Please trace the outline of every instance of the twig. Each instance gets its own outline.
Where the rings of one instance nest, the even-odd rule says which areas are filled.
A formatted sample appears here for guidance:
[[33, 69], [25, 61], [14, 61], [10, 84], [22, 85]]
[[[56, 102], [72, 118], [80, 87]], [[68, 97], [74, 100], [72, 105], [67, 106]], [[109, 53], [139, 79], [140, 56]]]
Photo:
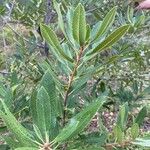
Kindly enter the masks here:
[[80, 62], [80, 60], [82, 56], [84, 49], [83, 45], [80, 49], [79, 54], [77, 56], [75, 65], [73, 70], [71, 74], [70, 75], [68, 84], [66, 92], [64, 98], [64, 107], [63, 122], [63, 127], [65, 125], [66, 121], [66, 110], [67, 102], [71, 87], [72, 83], [74, 79], [74, 77], [75, 75]]

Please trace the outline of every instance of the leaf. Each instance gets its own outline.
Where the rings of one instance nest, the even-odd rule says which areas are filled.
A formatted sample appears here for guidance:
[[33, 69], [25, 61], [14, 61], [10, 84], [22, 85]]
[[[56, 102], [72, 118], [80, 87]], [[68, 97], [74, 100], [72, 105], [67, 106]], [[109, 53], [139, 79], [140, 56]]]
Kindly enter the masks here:
[[6, 132], [7, 131], [7, 127], [5, 126], [1, 126], [0, 128], [0, 132]]
[[59, 101], [58, 103], [59, 97], [58, 97], [59, 95], [56, 90], [56, 85], [54, 79], [51, 74], [51, 71], [48, 69], [45, 73], [43, 77], [42, 78], [41, 83], [40, 81], [40, 86], [43, 86], [46, 90], [50, 98], [51, 103], [52, 107], [55, 112], [55, 114], [58, 114], [59, 110], [58, 111], [58, 107], [61, 108], [57, 105], [59, 105]]
[[103, 21], [99, 28], [98, 32], [97, 32], [95, 37], [93, 41], [96, 40], [104, 34], [110, 27], [114, 21], [116, 14], [116, 7], [113, 7], [107, 14], [103, 20]]
[[129, 21], [132, 25], [132, 21], [134, 10], [132, 7], [128, 7], [127, 11], [127, 15], [128, 23]]
[[98, 144], [100, 146], [104, 145], [106, 140], [107, 140], [107, 133], [103, 133], [101, 134], [98, 132], [94, 133], [96, 132], [92, 133], [90, 133], [86, 135], [81, 135], [80, 137], [82, 138], [80, 140], [87, 144], [91, 144], [90, 145], [94, 144]]
[[32, 139], [32, 135], [20, 124], [9, 110], [3, 101], [1, 99], [1, 103], [3, 107], [4, 111], [3, 113], [0, 109], [0, 115], [1, 117], [4, 121], [7, 127], [15, 136], [19, 142], [22, 146], [34, 146], [35, 144]]
[[59, 91], [63, 85], [59, 80], [58, 76], [54, 70], [54, 67], [49, 60], [47, 60], [45, 61], [44, 62], [39, 64], [39, 65], [43, 71], [45, 73], [48, 69], [49, 71], [49, 72], [53, 78], [53, 81], [54, 79], [56, 86], [57, 84], [57, 88], [59, 88]]
[[140, 111], [138, 114], [138, 115], [135, 120], [135, 124], [136, 122], [139, 126], [143, 123], [145, 116], [146, 118], [147, 113], [147, 109], [145, 105]]
[[53, 0], [55, 10], [56, 10], [58, 17], [58, 23], [64, 35], [66, 36], [64, 24], [63, 18], [60, 8], [61, 4], [56, 2], [56, 0]]
[[90, 40], [91, 30], [89, 23], [86, 27], [87, 32], [86, 33], [86, 42], [88, 42]]
[[[51, 75], [51, 72], [48, 70], [47, 70], [42, 78], [42, 79], [39, 85], [44, 88], [43, 89], [42, 91], [43, 93], [43, 97], [41, 97], [42, 102], [44, 100], [45, 100], [44, 105], [43, 103], [45, 113], [45, 117], [47, 124], [46, 122], [47, 126], [46, 124], [47, 127], [49, 123], [49, 128], [48, 128], [50, 133], [52, 133], [49, 135], [53, 136], [50, 138], [54, 138], [57, 134], [59, 130], [58, 131], [57, 123], [56, 119], [60, 112], [60, 110], [58, 110], [62, 107], [59, 105], [61, 105], [59, 101], [59, 97], [58, 97], [59, 95], [56, 90], [56, 86], [53, 78]], [[47, 97], [47, 102], [46, 99], [43, 98]], [[40, 97], [40, 94], [39, 95]]]
[[78, 121], [73, 118], [73, 119], [70, 120], [70, 122], [67, 127], [64, 128], [60, 133], [54, 140], [54, 141], [59, 142], [60, 142], [64, 141], [70, 137], [70, 135], [71, 135], [75, 132], [77, 127], [79, 123], [79, 121]]
[[42, 142], [44, 142], [42, 136], [42, 135], [39, 129], [36, 125], [33, 125], [33, 128], [36, 135], [38, 139]]
[[3, 16], [6, 10], [7, 9], [3, 6], [0, 6], [0, 17], [2, 14]]
[[74, 49], [74, 48], [75, 42], [74, 44], [75, 41], [73, 37], [72, 25], [74, 12], [73, 9], [68, 9], [66, 16], [66, 31], [68, 43], [71, 48]]
[[52, 98], [51, 100], [45, 88], [42, 86], [39, 90], [37, 94], [36, 108], [37, 112], [37, 126], [40, 130], [43, 137], [44, 138], [46, 133], [48, 132], [53, 138], [55, 135], [55, 133], [54, 133], [56, 125], [56, 116], [55, 109], [54, 111], [55, 106], [53, 106]]
[[119, 112], [117, 120], [117, 124], [122, 130], [123, 132], [126, 126], [128, 115], [129, 108], [127, 103], [125, 103], [121, 108]]
[[4, 97], [6, 93], [6, 89], [0, 81], [0, 96]]
[[144, 15], [140, 15], [142, 16], [139, 16], [134, 24], [135, 29], [136, 28], [139, 28], [143, 23], [144, 25], [145, 20], [145, 16]]
[[0, 150], [8, 150], [9, 148], [10, 147], [6, 144], [1, 144], [0, 146]]
[[125, 25], [123, 26], [122, 26], [114, 31], [114, 32], [109, 35], [108, 37], [92, 50], [92, 52], [90, 52], [86, 55], [88, 56], [94, 54], [98, 52], [100, 52], [107, 48], [111, 46], [116, 42], [123, 36], [124, 36], [124, 35], [128, 30], [130, 26], [131, 25]]
[[136, 139], [138, 137], [139, 133], [139, 125], [136, 123], [132, 125], [131, 130], [131, 135], [132, 139]]
[[[60, 133], [54, 140], [56, 142], [62, 142], [75, 136], [81, 132], [87, 125], [98, 110], [100, 108], [101, 108], [106, 98], [105, 96], [102, 96], [98, 98], [95, 102], [91, 103], [89, 103], [91, 104], [84, 109], [84, 110], [79, 113], [74, 117], [70, 120], [70, 122]], [[73, 127], [72, 123], [73, 121], [75, 122]]]
[[63, 57], [65, 59], [71, 62], [73, 62], [73, 60], [64, 53], [62, 48], [60, 44], [56, 35], [52, 29], [46, 25], [42, 24], [41, 24], [40, 28], [41, 26], [41, 33], [46, 42], [50, 44], [56, 51], [56, 53]]
[[77, 7], [76, 7], [74, 12], [72, 26], [73, 36], [77, 43], [78, 43], [82, 46], [84, 45], [86, 38], [86, 31], [87, 33], [86, 28], [86, 24], [85, 11], [83, 6], [81, 6], [83, 5], [79, 3]]
[[30, 110], [32, 117], [33, 122], [36, 124], [37, 124], [37, 120], [38, 116], [37, 118], [36, 105], [37, 92], [36, 88], [32, 93], [31, 95], [30, 104]]
[[124, 132], [122, 132], [122, 129], [117, 125], [116, 125], [113, 131], [114, 133], [115, 138], [117, 142], [121, 143], [123, 141], [124, 137]]
[[[6, 88], [0, 81], [0, 96], [3, 100], [4, 98], [4, 101], [8, 108], [11, 109], [11, 107], [13, 103], [13, 94], [11, 89], [10, 88]], [[1, 109], [1, 105], [0, 107]]]
[[133, 81], [133, 86], [132, 86], [134, 94], [136, 94], [137, 95], [139, 90], [138, 87], [138, 83], [135, 79], [135, 81]]
[[[62, 3], [57, 3], [56, 0], [53, 0], [55, 10], [56, 10], [58, 17], [58, 24], [61, 30], [64, 35], [64, 36], [67, 40], [69, 45], [72, 47], [73, 46], [72, 43], [72, 38], [73, 40], [72, 34], [69, 34], [73, 32], [70, 32], [70, 30], [71, 26], [69, 25], [68, 27], [65, 23], [64, 25], [63, 16], [61, 12], [61, 6], [63, 6], [63, 4], [64, 0]], [[67, 22], [72, 22], [67, 18], [66, 18]], [[67, 27], [67, 31], [65, 30]], [[70, 37], [71, 35], [71, 39]]]
[[92, 77], [95, 70], [96, 69], [92, 66], [91, 66], [87, 68], [83, 74], [81, 74], [79, 78], [75, 79], [72, 85], [72, 89], [73, 89], [70, 94], [70, 96], [72, 96], [78, 93], [80, 93], [78, 92], [82, 90], [82, 87], [83, 89], [89, 79]]
[[21, 145], [17, 140], [16, 142], [16, 138], [12, 135], [8, 135], [10, 136], [3, 136], [4, 139], [7, 144], [7, 146], [8, 144], [10, 148], [11, 147], [13, 149], [20, 147], [22, 147], [22, 143]]

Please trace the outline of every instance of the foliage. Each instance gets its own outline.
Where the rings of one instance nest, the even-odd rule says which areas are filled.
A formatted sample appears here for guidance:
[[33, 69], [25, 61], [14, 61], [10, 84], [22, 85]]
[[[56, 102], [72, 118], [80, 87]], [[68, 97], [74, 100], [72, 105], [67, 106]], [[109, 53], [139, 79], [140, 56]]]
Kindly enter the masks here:
[[[147, 141], [140, 138], [140, 129], [143, 125], [144, 119], [148, 115], [146, 106], [140, 104], [149, 97], [149, 82], [145, 82], [141, 76], [147, 71], [149, 62], [149, 45], [146, 43], [136, 43], [138, 35], [143, 29], [148, 20], [146, 13], [134, 12], [133, 8], [128, 7], [129, 2], [119, 1], [113, 1], [100, 2], [96, 0], [84, 1], [78, 1], [67, 0], [59, 1], [53, 0], [53, 8], [56, 11], [51, 10], [52, 19], [50, 26], [45, 19], [47, 16], [46, 1], [30, 1], [26, 2], [18, 0], [19, 1], [4, 1], [0, 8], [0, 12], [5, 28], [11, 37], [9, 42], [14, 44], [16, 51], [10, 56], [5, 65], [7, 71], [6, 76], [1, 76], [0, 93], [0, 116], [3, 120], [0, 130], [2, 133], [7, 132], [2, 137], [6, 143], [1, 145], [0, 148], [6, 149], [10, 148], [18, 150], [43, 149], [111, 149], [129, 148], [131, 146], [132, 149], [137, 148], [136, 144], [138, 145], [147, 146]], [[108, 108], [111, 112], [115, 108], [118, 116], [116, 122], [113, 126], [111, 131], [105, 127], [102, 114]], [[22, 24], [29, 29], [26, 35], [19, 33], [12, 27], [11, 21], [16, 21]], [[42, 54], [47, 44], [49, 48], [49, 54], [47, 58]], [[141, 110], [136, 115], [131, 113], [133, 109], [140, 105]], [[95, 125], [96, 131], [91, 131], [90, 127], [94, 121]], [[36, 28], [40, 29], [37, 34]], [[4, 20], [5, 16], [9, 18]], [[2, 35], [5, 42], [5, 36]], [[131, 40], [134, 36], [135, 40]]]

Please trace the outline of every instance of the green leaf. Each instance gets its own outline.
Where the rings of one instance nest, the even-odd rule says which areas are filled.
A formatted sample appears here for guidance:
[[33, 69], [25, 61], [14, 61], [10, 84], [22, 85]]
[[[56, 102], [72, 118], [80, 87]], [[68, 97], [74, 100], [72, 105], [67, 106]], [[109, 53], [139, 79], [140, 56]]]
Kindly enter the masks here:
[[6, 10], [7, 9], [3, 6], [0, 6], [0, 17], [2, 14], [3, 16]]
[[4, 139], [7, 144], [7, 146], [8, 144], [10, 148], [11, 147], [13, 149], [23, 146], [17, 141], [16, 142], [16, 138], [12, 135], [8, 135], [10, 136], [3, 136]]
[[138, 83], [135, 79], [135, 81], [133, 81], [133, 86], [132, 86], [134, 94], [136, 94], [137, 95], [139, 90], [138, 87]]
[[9, 148], [10, 147], [6, 144], [1, 144], [0, 146], [0, 150], [8, 150]]
[[[38, 120], [37, 118], [37, 126], [40, 130], [43, 137], [44, 138], [46, 133], [48, 132], [53, 137], [55, 136], [55, 133], [54, 133], [56, 125], [56, 114], [54, 108], [57, 107], [53, 105], [53, 103], [52, 98], [51, 100], [45, 88], [43, 87], [41, 87], [38, 92], [37, 96], [36, 107]], [[53, 133], [54, 135], [52, 135]]]
[[107, 139], [107, 133], [103, 133], [101, 134], [98, 132], [93, 132], [95, 133], [90, 133], [86, 135], [81, 135], [80, 137], [81, 139], [80, 140], [87, 144], [91, 144], [90, 145], [94, 144], [98, 144], [100, 146], [104, 145]]
[[124, 137], [124, 132], [122, 132], [121, 128], [117, 125], [116, 125], [113, 131], [114, 133], [115, 138], [117, 142], [121, 143], [123, 141]]
[[130, 22], [132, 25], [132, 21], [134, 10], [132, 7], [128, 7], [127, 14], [127, 18], [129, 23]]
[[60, 8], [61, 4], [56, 2], [56, 0], [53, 0], [55, 10], [56, 10], [58, 17], [58, 23], [60, 27], [60, 28], [65, 36], [66, 36], [64, 24], [63, 18]]
[[6, 89], [0, 81], [0, 96], [4, 97], [6, 93]]
[[60, 133], [54, 140], [54, 141], [59, 142], [65, 141], [67, 139], [75, 132], [77, 127], [79, 123], [79, 121], [78, 121], [73, 118], [73, 119], [70, 120], [70, 122], [67, 127], [64, 128]]
[[144, 25], [145, 19], [145, 15], [140, 15], [142, 16], [139, 16], [134, 24], [135, 29], [136, 28], [139, 28], [143, 23]]
[[[39, 85], [42, 87], [43, 87], [41, 93], [42, 91], [41, 95], [43, 92], [43, 97], [41, 97], [41, 101], [42, 101], [46, 100], [45, 101], [43, 104], [45, 113], [45, 118], [47, 123], [46, 123], [47, 125], [45, 126], [49, 126], [47, 131], [49, 131], [52, 139], [53, 138], [57, 135], [57, 134], [59, 130], [58, 131], [57, 123], [56, 119], [60, 112], [60, 110], [58, 110], [62, 107], [59, 105], [61, 105], [59, 101], [59, 97], [58, 97], [59, 95], [56, 90], [56, 86], [53, 78], [51, 75], [51, 72], [48, 70], [47, 70], [43, 77], [42, 78], [42, 79]], [[47, 97], [47, 100], [43, 98]], [[39, 96], [40, 98], [40, 93]]]
[[[11, 109], [11, 108], [13, 101], [13, 93], [11, 89], [10, 88], [6, 88], [0, 81], [0, 96], [3, 100], [4, 98], [4, 101], [8, 108]], [[0, 105], [0, 107], [1, 107], [1, 106]]]
[[0, 132], [6, 132], [7, 131], [7, 127], [5, 126], [1, 126], [0, 128]]
[[97, 32], [95, 37], [93, 41], [96, 40], [104, 34], [110, 27], [114, 21], [116, 14], [116, 7], [115, 7], [111, 9], [107, 14], [103, 20], [103, 21], [99, 28], [98, 32]]
[[71, 48], [74, 49], [75, 43], [74, 44], [75, 41], [73, 37], [72, 25], [74, 12], [73, 9], [68, 9], [66, 16], [66, 30], [64, 31], [66, 31], [68, 43]]
[[0, 109], [0, 115], [1, 117], [4, 121], [7, 127], [15, 136], [19, 142], [22, 146], [34, 146], [35, 144], [32, 139], [32, 135], [20, 124], [9, 110], [3, 101], [1, 99], [1, 103], [3, 107], [4, 111], [3, 113]]
[[[65, 23], [64, 25], [63, 16], [61, 12], [61, 7], [63, 4], [62, 5], [63, 1], [62, 3], [57, 3], [56, 0], [53, 0], [55, 10], [56, 10], [58, 17], [58, 24], [62, 32], [67, 40], [69, 45], [72, 47], [73, 45], [72, 46], [72, 41], [73, 37], [69, 38], [71, 37], [68, 37], [72, 35], [72, 34], [69, 33], [71, 33], [73, 32], [70, 32], [70, 30], [71, 26], [69, 25], [68, 27]], [[67, 22], [72, 22], [67, 18], [66, 18]], [[69, 32], [68, 34], [66, 33]], [[67, 28], [67, 32], [66, 30]], [[67, 35], [69, 34], [69, 36]]]
[[138, 137], [139, 133], [139, 125], [136, 123], [132, 125], [131, 130], [131, 135], [132, 139], [136, 139]]
[[44, 108], [45, 104], [45, 101], [49, 101], [49, 97], [46, 91], [43, 87], [41, 87], [37, 94], [36, 106], [37, 116], [37, 126], [40, 130], [44, 139], [45, 135], [45, 134], [48, 130], [48, 127], [46, 125], [46, 121], [45, 114], [46, 116], [45, 111], [45, 106]]
[[121, 108], [119, 112], [117, 120], [117, 124], [122, 130], [123, 132], [126, 126], [128, 115], [129, 108], [127, 103], [125, 103]]
[[130, 26], [131, 25], [125, 25], [123, 26], [122, 26], [114, 31], [114, 32], [109, 35], [108, 37], [92, 50], [92, 52], [90, 52], [86, 55], [88, 56], [94, 54], [98, 52], [100, 52], [107, 48], [111, 46], [115, 43], [123, 36], [124, 36], [124, 35], [128, 30]]
[[87, 43], [90, 39], [91, 31], [90, 25], [88, 24], [87, 24], [86, 29], [87, 30], [86, 35], [86, 41]]
[[43, 71], [43, 72], [47, 72], [45, 71], [49, 70], [49, 72], [53, 78], [53, 81], [54, 79], [56, 86], [57, 84], [57, 88], [60, 90], [58, 91], [61, 91], [61, 87], [63, 87], [63, 85], [59, 80], [58, 76], [54, 70], [54, 66], [52, 65], [50, 61], [47, 60], [42, 63], [39, 63], [39, 65]]
[[[91, 103], [89, 103], [91, 104], [84, 109], [84, 110], [79, 113], [74, 117], [70, 120], [70, 122], [60, 133], [54, 140], [56, 142], [62, 142], [75, 136], [81, 132], [88, 124], [92, 118], [98, 110], [100, 108], [101, 108], [106, 98], [105, 96], [102, 96], [98, 98], [95, 102]], [[72, 122], [75, 122], [73, 127]]]
[[30, 104], [30, 110], [32, 117], [33, 122], [36, 124], [37, 124], [37, 120], [38, 116], [37, 118], [36, 104], [37, 92], [36, 88], [32, 93], [31, 95]]
[[60, 44], [56, 35], [52, 29], [46, 25], [42, 24], [41, 24], [40, 28], [41, 26], [41, 31], [42, 35], [46, 42], [50, 44], [56, 51], [56, 53], [63, 57], [65, 59], [71, 62], [73, 62], [73, 60], [65, 54]]
[[82, 47], [85, 43], [86, 37], [86, 31], [87, 33], [86, 28], [86, 24], [85, 11], [83, 6], [81, 6], [83, 5], [79, 3], [77, 7], [75, 9], [73, 19], [72, 26], [73, 36], [77, 43], [79, 43]]
[[38, 139], [42, 142], [44, 142], [43, 137], [42, 139], [42, 135], [39, 129], [36, 125], [33, 125], [33, 128], [36, 135]]
[[40, 82], [40, 86], [43, 86], [46, 90], [49, 95], [52, 99], [55, 98], [56, 94], [56, 90], [55, 92], [56, 89], [54, 80], [49, 69], [48, 69], [43, 76]]
[[145, 116], [146, 118], [147, 113], [147, 109], [145, 105], [140, 111], [138, 114], [138, 115], [135, 120], [135, 124], [136, 122], [139, 126], [143, 123]]
[[82, 87], [83, 89], [89, 79], [92, 78], [93, 74], [95, 70], [96, 69], [92, 66], [91, 66], [89, 67], [85, 70], [85, 72], [78, 76], [80, 76], [80, 77], [74, 80], [73, 84], [72, 85], [72, 89], [73, 89], [70, 94], [70, 96], [72, 96], [76, 94], [80, 91], [82, 90]]
[[43, 86], [46, 90], [50, 98], [51, 104], [54, 111], [56, 115], [57, 115], [59, 111], [59, 110], [57, 109], [61, 107], [57, 105], [61, 104], [59, 102], [59, 95], [56, 90], [56, 85], [54, 79], [51, 74], [51, 71], [48, 69], [45, 73], [43, 77], [42, 78], [41, 83], [40, 81], [40, 86]]

